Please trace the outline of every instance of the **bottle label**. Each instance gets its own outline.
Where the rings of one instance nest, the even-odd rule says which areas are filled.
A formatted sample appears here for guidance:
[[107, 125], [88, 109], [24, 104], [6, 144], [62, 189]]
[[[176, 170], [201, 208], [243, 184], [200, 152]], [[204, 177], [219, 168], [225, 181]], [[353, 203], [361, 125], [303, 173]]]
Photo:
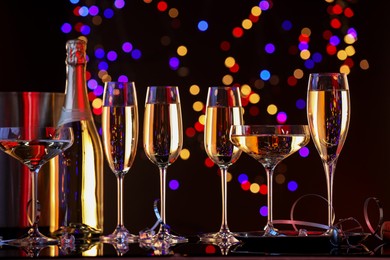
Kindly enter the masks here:
[[91, 118], [91, 114], [85, 111], [72, 109], [67, 109], [63, 107], [62, 110], [60, 118], [58, 122], [58, 126], [59, 126], [72, 122], [84, 120], [87, 120]]

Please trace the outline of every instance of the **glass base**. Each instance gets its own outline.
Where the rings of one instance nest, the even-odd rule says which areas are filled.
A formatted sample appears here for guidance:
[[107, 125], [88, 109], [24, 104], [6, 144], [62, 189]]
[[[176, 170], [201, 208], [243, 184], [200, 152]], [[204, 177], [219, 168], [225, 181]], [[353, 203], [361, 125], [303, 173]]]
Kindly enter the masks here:
[[15, 246], [23, 247], [38, 246], [58, 245], [60, 240], [52, 238], [46, 236], [41, 233], [40, 232], [37, 227], [31, 227], [28, 232], [26, 236], [21, 238], [11, 240], [11, 241], [7, 242], [8, 245]]
[[278, 229], [274, 228], [275, 227], [271, 224], [267, 224], [264, 228], [264, 232], [263, 236], [269, 236], [267, 237], [276, 236], [285, 236], [281, 234]]
[[183, 243], [187, 243], [188, 239], [184, 237], [175, 235], [170, 233], [169, 229], [164, 227], [166, 225], [161, 225], [159, 232], [155, 234], [151, 233], [145, 232], [141, 235], [140, 234], [139, 243], [141, 247], [149, 249], [153, 249], [156, 255], [169, 255], [171, 252], [170, 248], [178, 244]]
[[97, 241], [101, 238], [100, 237], [102, 234], [100, 230], [96, 229], [85, 224], [79, 223], [71, 223], [67, 226], [62, 226], [52, 234], [53, 236], [60, 237], [64, 235], [64, 234], [68, 234], [73, 235], [76, 241], [83, 241], [88, 240]]
[[224, 231], [220, 231], [216, 233], [209, 233], [201, 234], [199, 237], [201, 242], [208, 244], [212, 244], [217, 246], [220, 248], [221, 252], [222, 255], [226, 255], [229, 253], [230, 247], [242, 243], [234, 236], [238, 234], [228, 231], [222, 232]]
[[221, 243], [233, 245], [238, 243], [240, 242], [235, 236], [236, 234], [232, 232], [228, 231], [223, 232], [221, 231], [214, 233], [207, 233], [199, 235], [200, 241], [205, 243], [209, 243], [217, 245]]
[[138, 236], [130, 233], [124, 226], [118, 226], [112, 234], [106, 236], [102, 236], [100, 237], [100, 241], [104, 243], [116, 244], [133, 243], [137, 242], [138, 240]]

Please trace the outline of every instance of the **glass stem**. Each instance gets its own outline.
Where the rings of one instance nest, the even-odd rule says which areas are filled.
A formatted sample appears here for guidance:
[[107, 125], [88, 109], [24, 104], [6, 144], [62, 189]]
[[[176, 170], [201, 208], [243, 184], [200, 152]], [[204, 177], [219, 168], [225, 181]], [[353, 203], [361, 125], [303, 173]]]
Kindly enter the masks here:
[[273, 204], [272, 200], [273, 190], [273, 178], [274, 168], [268, 167], [266, 167], [265, 170], [266, 170], [267, 182], [267, 226], [269, 227], [273, 227]]
[[32, 228], [35, 230], [39, 229], [38, 228], [39, 217], [37, 213], [38, 205], [38, 176], [39, 168], [38, 168], [34, 170], [30, 170], [31, 184], [31, 214]]
[[161, 166], [163, 167], [159, 167], [160, 177], [160, 211], [161, 220], [164, 225], [162, 225], [163, 227], [166, 223], [165, 207], [166, 195], [166, 176], [167, 166]]
[[222, 166], [220, 167], [221, 175], [221, 185], [222, 205], [222, 220], [220, 230], [221, 233], [226, 233], [230, 232], [227, 221], [227, 173], [228, 167]]
[[336, 166], [336, 162], [337, 160], [332, 161], [334, 162], [324, 162], [324, 168], [326, 176], [327, 188], [328, 211], [328, 225], [330, 229], [333, 225], [333, 214], [334, 216], [333, 207], [333, 186], [334, 174]]
[[124, 223], [123, 222], [123, 183], [124, 175], [121, 173], [120, 172], [117, 176], [117, 228], [119, 228], [123, 227]]

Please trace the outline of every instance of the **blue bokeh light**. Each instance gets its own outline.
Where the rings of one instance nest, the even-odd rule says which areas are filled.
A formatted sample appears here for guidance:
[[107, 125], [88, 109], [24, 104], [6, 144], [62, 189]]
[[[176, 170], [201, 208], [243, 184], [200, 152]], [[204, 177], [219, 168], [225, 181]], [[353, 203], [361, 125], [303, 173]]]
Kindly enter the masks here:
[[288, 190], [293, 192], [297, 190], [298, 188], [298, 183], [295, 181], [289, 181], [287, 185], [288, 189]]
[[261, 206], [259, 211], [260, 215], [266, 217], [268, 214], [268, 207], [266, 206]]
[[286, 31], [288, 31], [292, 29], [292, 25], [291, 21], [287, 20], [286, 20], [282, 22], [282, 28]]
[[179, 187], [179, 182], [176, 180], [171, 180], [169, 183], [169, 188], [172, 190], [177, 190]]
[[260, 78], [265, 81], [269, 80], [271, 76], [271, 73], [267, 70], [262, 70], [260, 73]]
[[208, 29], [208, 25], [207, 21], [203, 20], [199, 21], [198, 25], [198, 29], [201, 31], [206, 31]]
[[239, 175], [238, 177], [238, 181], [241, 185], [243, 182], [247, 182], [248, 180], [248, 175], [244, 173], [243, 173]]

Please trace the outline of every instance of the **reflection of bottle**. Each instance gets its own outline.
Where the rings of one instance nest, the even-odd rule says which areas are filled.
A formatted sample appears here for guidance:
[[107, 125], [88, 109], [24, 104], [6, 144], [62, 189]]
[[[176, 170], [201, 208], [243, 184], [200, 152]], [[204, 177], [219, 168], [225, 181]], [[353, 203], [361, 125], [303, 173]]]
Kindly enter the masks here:
[[64, 104], [58, 125], [63, 125], [72, 126], [74, 133], [74, 144], [60, 158], [58, 182], [59, 184], [58, 201], [59, 207], [58, 218], [58, 224], [61, 228], [54, 233], [58, 235], [65, 231], [74, 235], [76, 239], [90, 239], [97, 238], [102, 234], [103, 224], [103, 155], [101, 141], [96, 128], [88, 99], [88, 95], [86, 85], [86, 65], [87, 61], [86, 52], [86, 41], [79, 39], [69, 40], [66, 44], [67, 55], [66, 62], [66, 92]]

